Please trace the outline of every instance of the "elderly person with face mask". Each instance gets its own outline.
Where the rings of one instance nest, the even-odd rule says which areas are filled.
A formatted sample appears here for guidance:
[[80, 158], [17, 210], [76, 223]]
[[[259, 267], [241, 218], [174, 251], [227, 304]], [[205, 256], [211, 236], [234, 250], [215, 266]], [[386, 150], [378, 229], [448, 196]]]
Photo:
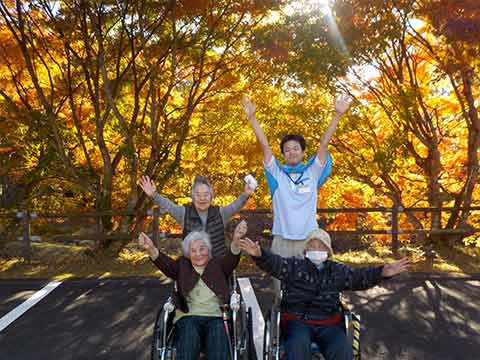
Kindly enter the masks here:
[[175, 260], [159, 252], [147, 235], [141, 233], [139, 237], [139, 243], [149, 255], [154, 264], [167, 276], [176, 281], [178, 290], [174, 295], [174, 301], [177, 309], [175, 315], [175, 341], [177, 352], [177, 360], [197, 360], [204, 345], [206, 348], [205, 352], [209, 360], [225, 360], [228, 356], [229, 350], [228, 339], [223, 326], [221, 306], [229, 303], [229, 278], [239, 261], [240, 253], [238, 246], [240, 238], [244, 236], [247, 230], [246, 221], [242, 221], [235, 227], [230, 251], [223, 257], [212, 258], [212, 247], [209, 236], [206, 232], [193, 231], [186, 236], [182, 244], [183, 255]]
[[347, 360], [353, 359], [352, 349], [348, 342], [344, 332], [340, 310], [340, 292], [347, 290], [355, 291], [368, 289], [380, 283], [384, 278], [389, 278], [407, 270], [409, 266], [409, 261], [406, 257], [390, 264], [360, 268], [352, 268], [328, 258], [333, 254], [329, 233], [321, 229], [315, 229], [307, 238], [304, 249], [305, 259], [291, 257], [285, 258], [261, 248], [258, 244], [246, 238], [239, 241], [240, 248], [250, 254], [258, 266], [280, 280], [283, 293], [280, 308], [284, 334], [286, 339], [285, 348], [288, 360], [306, 360], [311, 359], [311, 341], [316, 342], [326, 360]]
[[225, 206], [220, 206], [212, 205], [214, 194], [211, 184], [205, 176], [196, 176], [193, 183], [191, 191], [192, 205], [178, 206], [168, 199], [159, 195], [156, 189], [155, 183], [147, 176], [143, 176], [141, 180], [140, 185], [143, 190], [160, 208], [162, 214], [167, 213], [171, 215], [182, 227], [184, 239], [191, 231], [204, 231], [209, 234], [212, 247], [213, 258], [226, 255], [225, 234], [225, 229], [231, 217], [242, 209], [255, 189], [247, 183], [242, 194], [235, 200], [231, 203]]

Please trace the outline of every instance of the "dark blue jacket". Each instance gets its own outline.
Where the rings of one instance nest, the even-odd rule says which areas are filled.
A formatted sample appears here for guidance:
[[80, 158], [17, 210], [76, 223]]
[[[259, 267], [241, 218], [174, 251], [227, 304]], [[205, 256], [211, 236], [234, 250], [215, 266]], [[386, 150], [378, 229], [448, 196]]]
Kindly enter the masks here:
[[283, 294], [281, 305], [281, 310], [297, 315], [306, 319], [324, 319], [340, 312], [340, 292], [347, 290], [365, 290], [378, 284], [383, 279], [381, 274], [383, 266], [352, 268], [334, 261], [326, 260], [320, 269], [308, 259], [286, 258], [274, 254], [262, 248], [262, 256], [253, 258], [259, 267], [281, 281]]

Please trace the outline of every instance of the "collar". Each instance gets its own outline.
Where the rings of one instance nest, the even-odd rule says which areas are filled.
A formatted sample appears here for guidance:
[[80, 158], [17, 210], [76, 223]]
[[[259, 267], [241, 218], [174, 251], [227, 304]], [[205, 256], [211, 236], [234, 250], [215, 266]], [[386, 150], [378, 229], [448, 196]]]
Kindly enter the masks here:
[[305, 163], [300, 163], [293, 166], [289, 166], [281, 163], [276, 159], [275, 160], [277, 164], [278, 167], [284, 172], [288, 174], [295, 173], [301, 173], [303, 172], [311, 166], [315, 160], [316, 156], [316, 154], [315, 154]]

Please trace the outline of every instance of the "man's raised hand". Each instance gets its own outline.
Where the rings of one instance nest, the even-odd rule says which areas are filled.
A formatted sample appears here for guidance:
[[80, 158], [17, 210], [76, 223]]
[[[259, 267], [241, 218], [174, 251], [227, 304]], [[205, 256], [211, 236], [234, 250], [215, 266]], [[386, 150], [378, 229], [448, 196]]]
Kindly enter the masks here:
[[243, 110], [247, 117], [250, 119], [253, 117], [254, 117], [256, 108], [255, 104], [245, 95], [243, 95], [242, 98], [242, 104]]
[[345, 94], [338, 96], [335, 101], [335, 111], [340, 115], [341, 115], [346, 112], [349, 108], [352, 101], [352, 99], [349, 95]]

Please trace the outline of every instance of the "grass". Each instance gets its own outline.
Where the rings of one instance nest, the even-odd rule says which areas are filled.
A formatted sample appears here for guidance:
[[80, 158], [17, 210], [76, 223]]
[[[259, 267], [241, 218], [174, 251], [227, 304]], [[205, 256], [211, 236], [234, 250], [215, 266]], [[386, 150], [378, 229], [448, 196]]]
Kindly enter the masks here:
[[142, 276], [155, 276], [163, 278], [163, 274], [152, 265], [147, 256], [137, 249], [128, 247], [123, 250], [118, 256], [100, 255], [94, 256], [88, 248], [76, 246], [70, 246], [47, 243], [34, 243], [32, 247], [30, 262], [18, 255], [20, 251], [17, 245], [11, 245], [10, 251], [18, 254], [11, 257], [0, 257], [0, 279], [46, 278], [62, 279], [76, 277], [119, 277]]
[[[442, 247], [438, 247], [434, 249], [435, 257], [428, 259], [420, 246], [414, 246], [410, 245], [399, 248], [399, 257], [405, 256], [409, 257], [412, 265], [410, 271], [415, 272], [450, 273], [462, 274], [480, 273], [480, 248], [476, 247], [468, 247], [455, 246], [450, 248]], [[347, 252], [335, 255], [336, 260], [352, 265], [376, 265], [388, 262], [392, 262], [397, 259], [393, 254], [389, 247], [376, 246], [364, 251]]]
[[[133, 243], [128, 245], [118, 256], [94, 255], [91, 250], [85, 247], [61, 245], [50, 243], [32, 243], [31, 261], [26, 261], [21, 255], [21, 249], [18, 243], [9, 243], [3, 249], [3, 256], [0, 256], [0, 279], [53, 278], [53, 279], [103, 277], [155, 276], [164, 281], [169, 281], [149, 260], [147, 256]], [[403, 256], [407, 256], [412, 260], [412, 272], [456, 273], [457, 274], [480, 273], [480, 247], [469, 247], [437, 248], [435, 259], [428, 261], [420, 247], [410, 246], [401, 247], [399, 253]], [[360, 251], [351, 251], [335, 254], [334, 259], [353, 266], [368, 265], [375, 265], [395, 261], [392, 251], [387, 247], [376, 246]], [[241, 274], [252, 274], [260, 272], [248, 257], [243, 257], [237, 270]], [[161, 250], [175, 256], [179, 256], [178, 239], [166, 244]]]

